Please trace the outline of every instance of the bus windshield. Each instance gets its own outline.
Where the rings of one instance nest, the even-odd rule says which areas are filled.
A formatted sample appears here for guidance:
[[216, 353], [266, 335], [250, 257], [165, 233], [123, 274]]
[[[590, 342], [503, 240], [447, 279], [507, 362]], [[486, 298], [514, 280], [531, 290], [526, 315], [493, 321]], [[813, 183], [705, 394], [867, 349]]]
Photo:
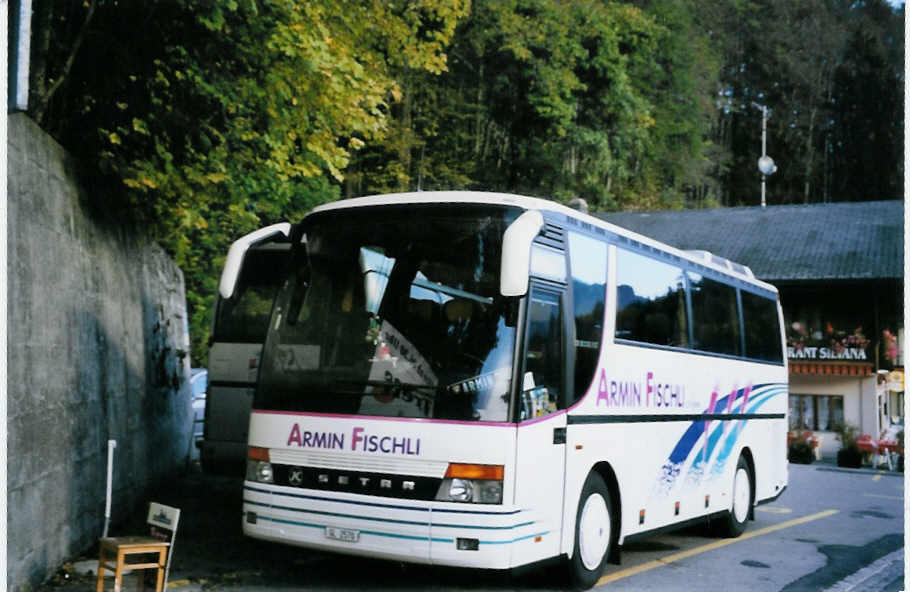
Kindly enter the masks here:
[[313, 214], [302, 223], [303, 241], [295, 246], [290, 273], [279, 290], [266, 341], [254, 405], [256, 409], [501, 422], [508, 420], [515, 338], [516, 299], [500, 297], [499, 286], [502, 235], [522, 210], [497, 206], [453, 206], [434, 204], [336, 210]]
[[285, 243], [252, 249], [246, 254], [244, 264], [233, 296], [227, 300], [218, 298], [213, 331], [213, 341], [233, 343], [262, 343], [266, 335], [269, 317], [282, 272], [290, 254], [289, 244]]

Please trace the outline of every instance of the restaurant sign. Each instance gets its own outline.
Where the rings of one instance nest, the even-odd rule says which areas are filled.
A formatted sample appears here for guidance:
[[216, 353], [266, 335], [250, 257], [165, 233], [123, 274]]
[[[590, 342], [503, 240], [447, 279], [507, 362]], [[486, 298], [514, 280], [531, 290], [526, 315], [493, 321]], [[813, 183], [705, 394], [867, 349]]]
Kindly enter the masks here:
[[868, 359], [865, 348], [851, 348], [811, 347], [803, 346], [801, 347], [787, 347], [787, 353], [788, 359], [823, 360], [844, 360], [867, 361]]

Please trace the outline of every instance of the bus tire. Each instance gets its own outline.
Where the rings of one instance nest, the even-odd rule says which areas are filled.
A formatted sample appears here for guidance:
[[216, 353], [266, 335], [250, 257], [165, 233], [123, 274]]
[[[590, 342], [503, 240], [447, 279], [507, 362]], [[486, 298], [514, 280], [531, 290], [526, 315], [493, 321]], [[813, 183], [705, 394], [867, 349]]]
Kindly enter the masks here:
[[616, 539], [614, 516], [608, 488], [599, 474], [591, 472], [582, 489], [576, 516], [574, 552], [568, 562], [570, 580], [575, 589], [588, 589], [595, 585], [599, 579], [610, 554], [611, 547]]
[[753, 497], [752, 476], [749, 465], [744, 456], [740, 455], [734, 475], [732, 490], [732, 504], [728, 515], [722, 523], [722, 534], [727, 537], [734, 538], [739, 536], [745, 531], [750, 511], [754, 502]]

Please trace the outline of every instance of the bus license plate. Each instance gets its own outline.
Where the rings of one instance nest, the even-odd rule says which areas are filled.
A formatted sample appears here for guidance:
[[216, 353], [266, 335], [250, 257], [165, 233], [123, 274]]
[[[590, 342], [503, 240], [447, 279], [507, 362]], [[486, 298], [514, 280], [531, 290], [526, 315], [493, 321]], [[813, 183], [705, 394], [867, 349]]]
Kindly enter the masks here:
[[359, 541], [359, 531], [351, 529], [332, 527], [327, 526], [325, 529], [325, 534], [326, 538], [346, 542], [355, 543]]

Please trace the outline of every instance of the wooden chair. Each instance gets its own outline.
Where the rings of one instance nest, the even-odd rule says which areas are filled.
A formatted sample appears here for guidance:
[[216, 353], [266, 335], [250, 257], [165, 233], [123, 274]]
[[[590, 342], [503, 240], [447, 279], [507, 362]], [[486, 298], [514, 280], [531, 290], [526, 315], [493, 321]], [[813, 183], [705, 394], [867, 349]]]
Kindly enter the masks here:
[[[123, 575], [125, 571], [156, 569], [156, 592], [164, 592], [180, 511], [181, 510], [153, 502], [149, 506], [147, 522], [150, 526], [150, 536], [101, 537], [96, 592], [102, 592], [104, 588], [104, 569], [114, 572], [114, 592], [121, 592]], [[144, 580], [144, 572], [139, 576], [139, 589], [143, 590]], [[131, 563], [127, 562], [128, 556], [139, 555], [137, 562]]]

